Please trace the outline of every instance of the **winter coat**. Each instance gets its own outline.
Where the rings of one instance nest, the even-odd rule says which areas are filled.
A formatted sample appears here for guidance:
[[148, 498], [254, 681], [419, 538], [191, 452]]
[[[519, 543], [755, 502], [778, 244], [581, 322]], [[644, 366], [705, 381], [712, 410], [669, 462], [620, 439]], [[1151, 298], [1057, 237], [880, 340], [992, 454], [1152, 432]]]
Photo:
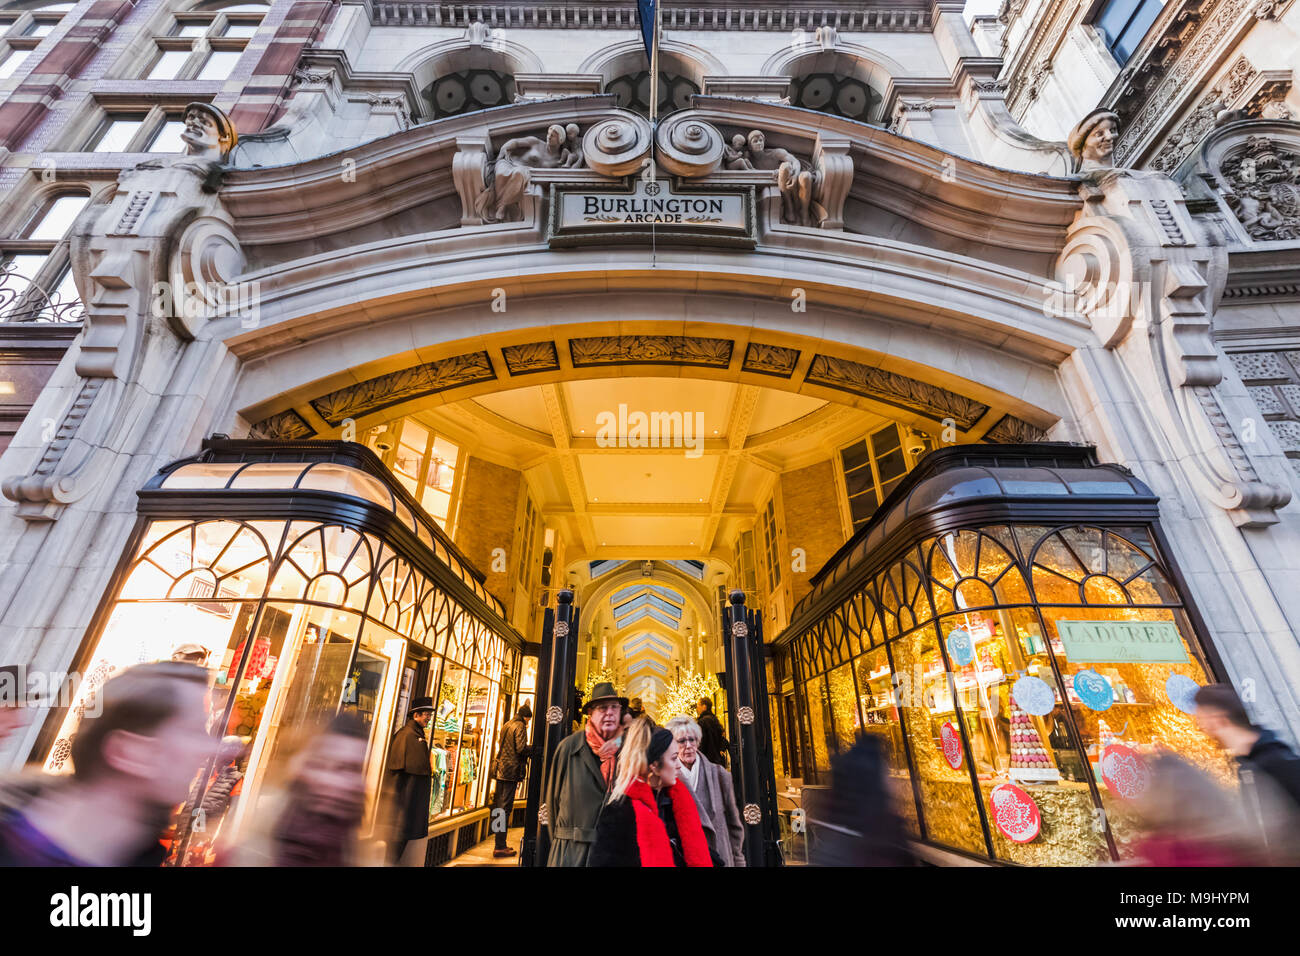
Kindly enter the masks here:
[[493, 768], [493, 777], [498, 780], [513, 781], [521, 781], [525, 779], [528, 761], [534, 754], [535, 748], [528, 744], [528, 731], [527, 722], [517, 716], [506, 723], [502, 729], [501, 741]]
[[579, 730], [562, 741], [556, 749], [544, 793], [550, 842], [547, 866], [553, 867], [579, 867], [587, 865], [587, 859], [596, 836], [596, 822], [609, 789], [601, 770], [601, 764], [587, 742], [584, 730]]
[[696, 774], [697, 783], [693, 792], [701, 812], [701, 822], [716, 835], [712, 845], [723, 866], [734, 867], [746, 867], [744, 852], [744, 827], [735, 798], [733, 778], [728, 771], [699, 754], [696, 759], [699, 764]]
[[671, 867], [677, 865], [692, 867], [711, 867], [709, 850], [694, 799], [685, 783], [679, 781], [667, 790], [671, 803], [671, 813], [677, 834], [680, 858], [676, 859], [667, 828], [660, 816], [655, 793], [645, 781], [635, 780], [623, 797], [605, 807], [597, 825], [596, 840], [587, 865], [593, 867]]
[[727, 753], [729, 745], [719, 720], [710, 709], [697, 719], [697, 723], [702, 731], [698, 751], [715, 764], [723, 768], [728, 767]]
[[412, 718], [393, 736], [385, 768], [391, 790], [389, 798], [394, 827], [393, 840], [414, 840], [424, 838], [428, 832], [432, 777], [429, 748], [421, 728]]
[[1269, 776], [1290, 798], [1296, 806], [1300, 809], [1300, 758], [1271, 731], [1263, 730], [1247, 756], [1238, 759], [1241, 766], [1257, 774]]

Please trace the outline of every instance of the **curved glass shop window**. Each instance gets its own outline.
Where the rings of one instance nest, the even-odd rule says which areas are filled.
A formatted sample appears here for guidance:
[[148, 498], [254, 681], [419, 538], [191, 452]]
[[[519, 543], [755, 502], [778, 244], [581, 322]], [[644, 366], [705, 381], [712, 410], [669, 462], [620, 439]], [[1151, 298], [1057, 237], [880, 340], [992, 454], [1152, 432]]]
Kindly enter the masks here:
[[[882, 740], [897, 784], [914, 777], [921, 823], [908, 822], [933, 842], [979, 854], [986, 854], [984, 824], [998, 859], [1030, 865], [1080, 865], [1098, 862], [1131, 856], [1138, 829], [1131, 801], [1148, 781], [1147, 761], [1160, 750], [1174, 751], [1230, 786], [1236, 784], [1230, 762], [1194, 725], [1189, 697], [1211, 677], [1194, 631], [1147, 528], [1000, 524], [943, 533], [912, 547], [795, 644], [804, 679], [814, 758], [843, 746], [849, 733], [873, 733]], [[842, 614], [856, 678], [857, 713], [846, 703], [849, 684], [833, 643]]]
[[355, 713], [371, 731], [365, 769], [368, 793], [365, 833], [375, 835], [387, 747], [397, 719], [404, 663], [413, 642], [429, 652], [431, 681], [446, 657], [434, 742], [454, 740], [441, 787], [435, 760], [435, 796], [447, 810], [480, 807], [486, 798], [483, 764], [495, 735], [501, 681], [511, 649], [500, 636], [375, 535], [338, 525], [310, 521], [150, 520], [130, 557], [82, 672], [87, 675], [58, 730], [43, 768], [50, 773], [70, 772], [70, 741], [100, 686], [117, 671], [138, 664], [198, 654], [209, 673], [208, 727], [223, 744], [206, 767], [196, 767], [190, 798], [176, 810], [168, 837], [173, 864], [212, 864], [219, 848], [244, 832], [243, 825], [282, 796], [291, 757], [317, 728], [341, 710]]

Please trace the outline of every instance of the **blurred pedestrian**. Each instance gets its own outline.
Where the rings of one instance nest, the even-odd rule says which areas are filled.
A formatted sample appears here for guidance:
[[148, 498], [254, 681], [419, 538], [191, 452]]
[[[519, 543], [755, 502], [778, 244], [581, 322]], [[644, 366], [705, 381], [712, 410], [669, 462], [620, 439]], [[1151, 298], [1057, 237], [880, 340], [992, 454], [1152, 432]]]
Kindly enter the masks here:
[[650, 722], [651, 729], [657, 729], [658, 726], [645, 710], [640, 696], [630, 699], [628, 711], [632, 721], [643, 718]]
[[1200, 728], [1236, 759], [1246, 813], [1269, 847], [1273, 863], [1293, 865], [1300, 861], [1300, 758], [1274, 732], [1258, 727], [1252, 722], [1235, 690], [1225, 683], [1200, 687], [1195, 696], [1195, 721]]
[[696, 798], [704, 828], [715, 856], [715, 866], [746, 867], [744, 852], [744, 827], [735, 798], [732, 775], [699, 752], [702, 730], [693, 718], [682, 715], [670, 719], [665, 727], [673, 734], [677, 746], [678, 778], [685, 783]]
[[670, 730], [652, 728], [647, 718], [635, 719], [626, 734], [618, 759], [616, 782], [596, 824], [595, 842], [587, 865], [595, 867], [708, 867], [712, 865], [708, 844], [694, 798], [685, 784], [677, 779], [677, 745]]
[[729, 743], [719, 720], [713, 713], [712, 702], [708, 697], [701, 697], [697, 704], [697, 722], [702, 734], [699, 748], [700, 752], [712, 762], [725, 769], [729, 767], [728, 758]]
[[869, 867], [912, 865], [914, 861], [896, 811], [887, 773], [887, 764], [879, 740], [863, 733], [849, 750], [832, 759], [830, 789], [817, 803], [805, 807], [807, 823], [814, 837], [810, 861], [811, 865]]
[[239, 847], [221, 861], [227, 865], [292, 867], [351, 866], [358, 863], [358, 836], [364, 814], [366, 794], [365, 768], [368, 734], [364, 722], [357, 715], [345, 712], [339, 714], [320, 732], [309, 735], [304, 745], [288, 760], [282, 784], [270, 783], [266, 795], [258, 802], [257, 818], [262, 821], [258, 830], [242, 838]]
[[385, 767], [390, 789], [388, 801], [391, 818], [391, 839], [389, 847], [389, 863], [398, 865], [410, 841], [423, 839], [428, 832], [432, 787], [432, 769], [429, 746], [425, 738], [425, 731], [434, 711], [432, 698], [425, 696], [414, 700], [406, 723], [393, 735]]
[[[514, 718], [504, 725], [501, 732], [501, 740], [493, 767], [495, 786], [491, 826], [496, 827], [500, 821], [500, 828], [495, 831], [494, 857], [516, 856], [518, 851], [507, 846], [507, 831], [518, 785], [527, 776], [528, 762], [535, 753], [535, 748], [528, 743], [528, 727], [533, 715], [530, 705], [523, 703], [517, 710]], [[496, 810], [504, 811], [504, 820], [499, 820]]]
[[1162, 867], [1231, 867], [1259, 865], [1263, 860], [1263, 848], [1256, 832], [1247, 823], [1239, 798], [1227, 792], [1206, 773], [1172, 754], [1159, 754], [1148, 762], [1150, 778], [1145, 790], [1130, 802], [1142, 824], [1143, 834], [1134, 847], [1139, 865]]
[[584, 708], [587, 718], [585, 726], [567, 737], [557, 746], [544, 792], [550, 843], [547, 865], [551, 867], [581, 867], [586, 865], [596, 834], [596, 823], [607, 794], [613, 786], [616, 757], [615, 748], [606, 746], [618, 736], [620, 717], [629, 701], [617, 695], [611, 682], [596, 683]]
[[195, 777], [214, 753], [218, 743], [206, 732], [208, 673], [190, 664], [163, 662], [135, 666], [109, 679], [98, 692], [97, 716], [89, 708], [71, 742], [72, 776], [17, 781], [0, 793], [0, 866], [157, 866], [166, 855], [160, 839], [173, 809], [184, 800]]

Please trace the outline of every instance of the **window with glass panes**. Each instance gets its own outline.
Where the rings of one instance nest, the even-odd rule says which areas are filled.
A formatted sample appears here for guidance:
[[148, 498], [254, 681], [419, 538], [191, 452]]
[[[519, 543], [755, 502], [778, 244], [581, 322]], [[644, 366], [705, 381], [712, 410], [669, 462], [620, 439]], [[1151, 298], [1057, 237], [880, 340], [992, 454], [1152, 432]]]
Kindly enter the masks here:
[[399, 437], [392, 466], [394, 474], [444, 530], [449, 529], [452, 504], [459, 453], [459, 446], [413, 419], [406, 418], [395, 429]]
[[169, 24], [169, 32], [154, 37], [154, 53], [140, 75], [144, 78], [156, 80], [224, 80], [229, 77], [252, 36], [256, 33], [268, 7], [262, 4], [240, 4], [179, 14]]
[[780, 584], [781, 576], [781, 567], [778, 555], [778, 543], [775, 516], [775, 498], [769, 500], [761, 516], [760, 523], [767, 570], [767, 583], [769, 594], [775, 592]]
[[184, 124], [180, 111], [170, 112], [160, 106], [144, 112], [108, 112], [83, 147], [83, 151], [104, 153], [131, 152], [178, 153], [184, 151], [185, 145], [181, 138]]
[[60, 193], [47, 197], [12, 238], [0, 241], [0, 322], [80, 322], [84, 316], [70, 266], [66, 235], [77, 215], [89, 200], [86, 194]]
[[757, 575], [755, 565], [756, 561], [754, 553], [754, 534], [752, 530], [741, 534], [738, 539], [737, 546], [737, 579], [739, 587], [753, 600], [757, 592]]
[[907, 457], [902, 445], [900, 429], [893, 423], [870, 434], [867, 438], [841, 449], [841, 459], [852, 522], [855, 529], [869, 519], [881, 503], [908, 471]]
[[1163, 8], [1163, 0], [1106, 0], [1093, 23], [1120, 66], [1125, 65]]
[[522, 535], [520, 543], [520, 561], [518, 571], [518, 579], [524, 590], [530, 586], [533, 548], [533, 543], [536, 535], [538, 516], [530, 497], [525, 496]]
[[75, 4], [63, 3], [42, 6], [22, 11], [17, 10], [0, 12], [0, 81], [11, 78], [24, 63], [28, 61], [43, 38], [51, 34], [62, 18]]

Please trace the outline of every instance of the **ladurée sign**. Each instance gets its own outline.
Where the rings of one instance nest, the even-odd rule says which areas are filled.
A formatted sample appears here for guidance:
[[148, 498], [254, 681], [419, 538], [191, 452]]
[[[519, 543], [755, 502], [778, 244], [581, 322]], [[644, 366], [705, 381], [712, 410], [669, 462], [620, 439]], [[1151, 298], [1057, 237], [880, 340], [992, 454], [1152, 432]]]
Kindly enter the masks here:
[[649, 242], [652, 237], [664, 242], [683, 241], [752, 247], [755, 243], [754, 192], [751, 186], [704, 187], [683, 189], [669, 178], [653, 180], [637, 179], [629, 186], [553, 184], [548, 237], [552, 246], [618, 242]]

